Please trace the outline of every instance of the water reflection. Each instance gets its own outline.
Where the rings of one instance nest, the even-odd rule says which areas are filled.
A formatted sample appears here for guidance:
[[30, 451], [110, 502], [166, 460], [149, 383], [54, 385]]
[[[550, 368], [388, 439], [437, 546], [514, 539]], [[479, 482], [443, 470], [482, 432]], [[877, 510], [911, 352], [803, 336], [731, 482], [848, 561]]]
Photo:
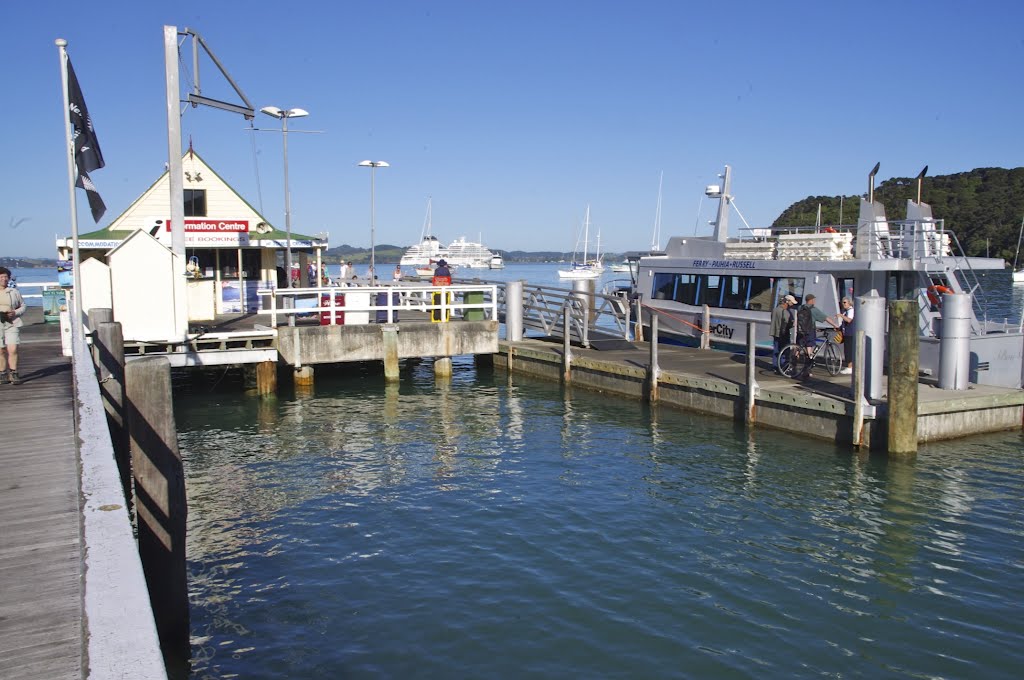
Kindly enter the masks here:
[[[401, 382], [387, 384], [379, 374], [319, 376], [314, 393], [267, 399], [195, 395], [177, 413], [187, 463], [196, 676], [220, 677], [465, 676], [520, 674], [526, 657], [535, 675], [659, 677], [667, 667], [718, 675], [783, 674], [795, 657], [815, 674], [887, 675], [893, 667], [911, 675], [995, 675], [1024, 661], [1015, 640], [1023, 635], [1011, 605], [1024, 596], [1021, 438], [1018, 432], [965, 443], [928, 445], [913, 462], [890, 462], [788, 435], [577, 390], [571, 396], [557, 384], [499, 373], [492, 377], [458, 364], [451, 380], [436, 381], [429, 361], [404, 367]], [[958, 660], [941, 662], [938, 650], [952, 648]]]

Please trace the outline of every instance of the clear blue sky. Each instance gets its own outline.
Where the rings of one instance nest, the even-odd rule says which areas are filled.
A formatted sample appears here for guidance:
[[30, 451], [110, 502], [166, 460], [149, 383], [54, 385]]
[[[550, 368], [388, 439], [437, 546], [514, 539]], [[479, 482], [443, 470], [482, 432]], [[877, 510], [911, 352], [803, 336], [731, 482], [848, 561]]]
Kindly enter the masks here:
[[[359, 160], [386, 160], [393, 166], [376, 173], [377, 244], [409, 245], [419, 239], [428, 196], [433, 196], [433, 230], [444, 242], [464, 234], [505, 250], [571, 250], [587, 203], [606, 250], [646, 249], [651, 241], [659, 172], [664, 171], [662, 234], [693, 234], [702, 190], [728, 162], [738, 206], [752, 226], [766, 226], [790, 203], [806, 196], [862, 193], [870, 167], [881, 160], [880, 178], [915, 175], [926, 163], [932, 174], [1021, 165], [1024, 155], [1021, 127], [1024, 5], [1014, 2], [573, 2], [540, 1], [492, 2], [101, 2], [17, 2], [5, 7], [6, 31], [0, 49], [6, 122], [2, 179], [4, 256], [54, 256], [54, 234], [70, 234], [58, 52], [53, 40], [66, 38], [108, 165], [92, 175], [108, 207], [104, 227], [159, 176], [167, 159], [162, 26], [191, 27], [202, 34], [256, 107], [306, 108], [312, 115], [293, 122], [292, 129], [322, 130], [324, 134], [288, 136], [293, 231], [330, 233], [331, 245], [369, 246], [370, 176]], [[256, 154], [242, 117], [201, 107], [183, 114], [183, 139], [275, 224], [284, 227], [281, 134], [255, 133]], [[200, 67], [204, 95], [228, 99], [229, 91], [210, 62]], [[96, 229], [79, 190], [81, 231]], [[713, 213], [704, 200], [699, 232]], [[261, 114], [259, 127], [280, 127], [277, 121]], [[191, 61], [187, 57], [182, 88], [190, 84]]]

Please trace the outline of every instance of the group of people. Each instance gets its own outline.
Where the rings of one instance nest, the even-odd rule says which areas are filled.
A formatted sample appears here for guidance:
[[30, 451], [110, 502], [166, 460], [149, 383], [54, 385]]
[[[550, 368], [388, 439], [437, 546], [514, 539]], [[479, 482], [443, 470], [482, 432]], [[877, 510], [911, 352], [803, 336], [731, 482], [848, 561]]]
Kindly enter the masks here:
[[23, 324], [22, 316], [27, 308], [23, 297], [17, 289], [10, 286], [12, 275], [9, 269], [5, 267], [0, 267], [0, 321], [2, 325], [0, 332], [0, 385], [5, 384], [21, 385], [22, 381], [18, 373], [18, 346], [20, 342], [20, 329]]
[[[852, 374], [852, 354], [848, 340], [851, 334], [854, 315], [852, 300], [848, 297], [843, 297], [840, 304], [841, 308], [840, 312], [834, 316], [829, 316], [815, 306], [816, 298], [815, 294], [808, 294], [800, 306], [793, 294], [787, 294], [780, 299], [772, 314], [769, 334], [773, 337], [773, 365], [779, 373], [778, 360], [782, 348], [789, 344], [794, 325], [796, 329], [796, 343], [811, 357], [816, 343], [817, 323], [827, 323], [842, 334], [843, 339], [844, 367], [840, 370], [840, 374]], [[800, 378], [805, 380], [810, 378], [813, 362], [808, 361], [803, 373]]]

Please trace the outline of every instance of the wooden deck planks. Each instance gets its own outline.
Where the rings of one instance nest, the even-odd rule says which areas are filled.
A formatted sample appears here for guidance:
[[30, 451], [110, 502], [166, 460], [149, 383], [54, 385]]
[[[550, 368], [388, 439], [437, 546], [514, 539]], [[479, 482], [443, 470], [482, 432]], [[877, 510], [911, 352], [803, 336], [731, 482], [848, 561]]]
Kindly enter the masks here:
[[80, 523], [78, 462], [74, 426], [70, 360], [62, 357], [58, 324], [43, 324], [40, 308], [30, 308], [22, 332], [19, 372], [25, 383], [19, 386], [0, 385], [0, 430], [4, 438], [0, 451], [0, 647], [0, 678], [82, 678], [83, 674], [82, 556]]

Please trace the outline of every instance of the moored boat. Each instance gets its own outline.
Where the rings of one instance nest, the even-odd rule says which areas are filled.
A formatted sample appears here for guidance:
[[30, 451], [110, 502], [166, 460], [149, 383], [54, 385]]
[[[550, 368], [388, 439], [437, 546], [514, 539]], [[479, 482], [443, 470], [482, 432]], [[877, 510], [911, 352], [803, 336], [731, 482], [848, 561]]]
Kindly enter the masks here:
[[800, 302], [813, 293], [817, 299], [816, 306], [829, 316], [838, 314], [841, 298], [854, 296], [917, 300], [920, 306], [921, 370], [938, 375], [943, 293], [972, 293], [973, 306], [970, 322], [971, 382], [1013, 387], [1021, 387], [1024, 336], [1017, 327], [988, 321], [977, 271], [1004, 268], [1002, 259], [964, 256], [954, 233], [933, 217], [930, 205], [908, 198], [905, 221], [888, 221], [882, 203], [873, 200], [873, 182], [877, 167], [870, 173], [868, 199], [862, 199], [857, 225], [750, 230], [750, 238], [728, 238], [731, 169], [726, 165], [722, 186], [709, 186], [705, 195], [720, 200], [713, 236], [671, 238], [663, 253], [633, 256], [639, 264], [634, 292], [645, 306], [659, 313], [659, 336], [678, 342], [695, 343], [701, 338], [704, 306], [710, 308], [710, 341], [735, 347], [745, 345], [748, 324], [757, 323], [759, 346], [766, 349], [772, 340], [765, 334], [772, 310], [783, 296], [792, 295]]

